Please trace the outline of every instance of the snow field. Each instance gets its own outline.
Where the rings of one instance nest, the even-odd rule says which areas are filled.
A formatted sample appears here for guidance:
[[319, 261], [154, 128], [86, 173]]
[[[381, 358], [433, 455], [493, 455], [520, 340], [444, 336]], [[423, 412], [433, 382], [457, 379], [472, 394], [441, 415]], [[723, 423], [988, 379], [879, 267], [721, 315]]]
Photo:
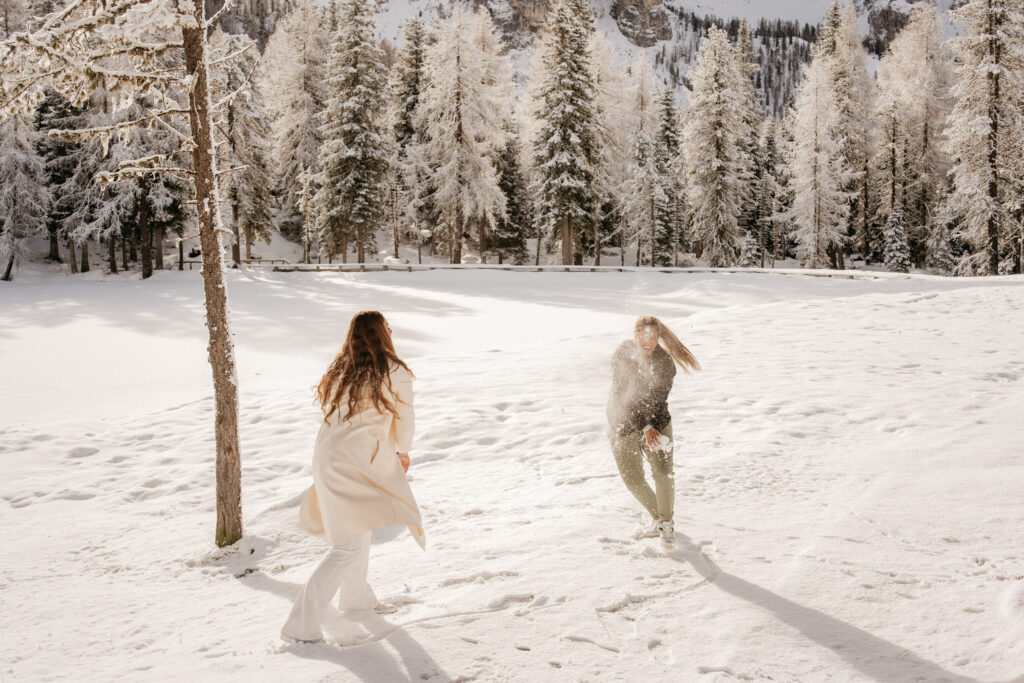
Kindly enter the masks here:
[[[162, 272], [146, 283], [51, 278], [5, 287], [0, 319], [0, 357], [9, 388], [0, 400], [0, 451], [5, 475], [0, 483], [0, 670], [5, 680], [167, 680], [329, 680], [1006, 681], [1024, 674], [1024, 570], [1019, 419], [1024, 377], [1018, 342], [1024, 329], [1024, 282], [1019, 278], [846, 280], [755, 274], [437, 272], [341, 274], [230, 272], [229, 294], [239, 359], [245, 538], [233, 549], [212, 549], [214, 518], [212, 404], [198, 273]], [[403, 605], [397, 615], [333, 619], [327, 631], [335, 645], [287, 646], [276, 638], [292, 600], [325, 549], [294, 526], [319, 419], [310, 394], [355, 311], [373, 307], [388, 314], [400, 351], [417, 374], [417, 437], [410, 474], [424, 517], [429, 549], [423, 554], [399, 528], [379, 530], [371, 554], [371, 581], [380, 596]], [[604, 433], [609, 356], [640, 313], [659, 315], [692, 349], [705, 368], [691, 377], [679, 373], [670, 401], [676, 438], [678, 548], [666, 553], [657, 541], [636, 541], [641, 510], [619, 481]]]

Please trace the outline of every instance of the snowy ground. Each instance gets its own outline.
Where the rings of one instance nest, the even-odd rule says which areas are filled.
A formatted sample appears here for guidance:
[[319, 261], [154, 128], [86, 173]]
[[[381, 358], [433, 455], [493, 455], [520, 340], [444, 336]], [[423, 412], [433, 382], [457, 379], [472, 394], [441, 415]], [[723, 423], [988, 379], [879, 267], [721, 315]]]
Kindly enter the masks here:
[[[1024, 397], [1024, 278], [843, 280], [779, 275], [455, 272], [339, 274], [231, 272], [229, 292], [239, 352], [246, 536], [235, 550], [213, 550], [212, 417], [199, 274], [171, 271], [146, 281], [25, 274], [0, 289], [0, 365], [6, 389], [0, 397], [0, 680], [270, 680], [991, 681], [1024, 681], [1024, 435], [1019, 428]], [[292, 600], [324, 549], [294, 528], [300, 494], [310, 483], [309, 462], [318, 419], [310, 395], [355, 310], [373, 307], [387, 312], [401, 351], [417, 374], [418, 434], [410, 473], [426, 519], [427, 553], [397, 529], [379, 531], [371, 554], [371, 580], [380, 596], [403, 604], [396, 615], [331, 622], [332, 640], [362, 646], [286, 646], [276, 637]], [[657, 542], [634, 540], [640, 510], [618, 480], [603, 432], [609, 356], [640, 312], [658, 314], [690, 345], [706, 370], [678, 380], [669, 404], [676, 419], [679, 550], [666, 553]]]

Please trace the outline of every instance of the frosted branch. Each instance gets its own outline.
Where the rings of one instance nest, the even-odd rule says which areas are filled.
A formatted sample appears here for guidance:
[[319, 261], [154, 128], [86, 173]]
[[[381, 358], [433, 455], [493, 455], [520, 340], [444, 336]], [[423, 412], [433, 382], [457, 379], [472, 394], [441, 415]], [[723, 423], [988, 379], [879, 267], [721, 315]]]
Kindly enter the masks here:
[[[253, 63], [253, 64], [243, 83], [239, 85], [239, 87], [214, 104], [212, 108], [218, 109], [233, 100], [250, 82], [258, 64], [258, 60]], [[255, 45], [254, 41], [245, 48], [236, 54], [242, 54], [245, 50], [250, 48]]]
[[249, 168], [249, 165], [244, 165], [235, 167], [218, 171], [215, 175], [218, 177], [222, 175], [243, 170]]
[[214, 25], [224, 14], [234, 7], [234, 0], [225, 0], [223, 5], [213, 16], [206, 20], [205, 27], [207, 30]]
[[153, 113], [154, 114], [127, 122], [123, 122], [101, 127], [80, 129], [52, 129], [47, 133], [50, 137], [66, 141], [76, 141], [86, 139], [120, 130], [132, 128], [166, 115], [179, 114], [187, 115], [190, 111], [183, 109], [174, 109]]

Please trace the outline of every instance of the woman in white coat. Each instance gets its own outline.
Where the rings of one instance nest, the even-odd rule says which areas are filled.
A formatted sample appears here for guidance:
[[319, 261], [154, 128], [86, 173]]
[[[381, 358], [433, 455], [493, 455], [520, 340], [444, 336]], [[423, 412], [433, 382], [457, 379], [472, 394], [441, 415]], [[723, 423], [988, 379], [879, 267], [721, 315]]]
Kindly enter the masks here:
[[314, 483], [305, 496], [300, 511], [300, 528], [323, 539], [332, 546], [300, 592], [281, 634], [288, 641], [316, 642], [322, 640], [321, 624], [325, 621], [332, 597], [340, 591], [338, 606], [342, 611], [375, 609], [381, 613], [395, 610], [378, 602], [367, 581], [369, 545], [372, 530], [394, 524], [406, 525], [422, 548], [425, 544], [420, 514], [406, 478], [414, 427], [412, 373], [394, 350], [390, 327], [381, 312], [364, 310], [352, 319], [344, 344], [320, 382], [316, 396], [324, 414], [314, 450], [312, 470]]

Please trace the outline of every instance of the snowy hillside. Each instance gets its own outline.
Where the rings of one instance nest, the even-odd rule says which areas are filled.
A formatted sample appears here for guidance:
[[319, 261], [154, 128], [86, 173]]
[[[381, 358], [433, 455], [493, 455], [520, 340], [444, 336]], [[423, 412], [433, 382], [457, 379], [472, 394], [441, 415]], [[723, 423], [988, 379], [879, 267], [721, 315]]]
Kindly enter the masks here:
[[[5, 681], [70, 680], [331, 681], [932, 681], [1018, 681], [1024, 673], [1024, 573], [1020, 405], [1024, 395], [1024, 282], [1020, 277], [825, 279], [805, 275], [485, 273], [281, 274], [231, 271], [228, 284], [239, 360], [245, 537], [234, 549], [214, 550], [213, 419], [199, 274], [164, 270], [145, 282], [87, 281], [29, 267], [3, 288], [0, 423], [0, 677]], [[328, 631], [335, 645], [287, 646], [277, 638], [291, 602], [325, 548], [296, 530], [297, 505], [310, 480], [310, 454], [319, 421], [310, 394], [355, 310], [378, 307], [388, 315], [400, 350], [416, 373], [418, 424], [410, 479], [426, 517], [427, 553], [396, 528], [375, 533], [369, 576], [379, 595], [402, 605], [394, 616], [334, 617]], [[640, 512], [619, 479], [603, 432], [609, 356], [641, 312], [659, 315], [694, 350], [705, 370], [678, 378], [669, 402], [675, 421], [678, 551], [634, 539]]]
[[[832, 0], [787, 0], [783, 2], [759, 2], [752, 0], [667, 0], [657, 3], [633, 3], [620, 0], [591, 0], [598, 30], [608, 35], [620, 61], [631, 61], [638, 51], [646, 50], [662, 80], [675, 85], [681, 102], [685, 102], [684, 78], [695, 62], [695, 57], [706, 28], [693, 24], [715, 21], [725, 23], [744, 17], [755, 31], [755, 49], [761, 52], [766, 107], [771, 114], [781, 118], [784, 103], [800, 78], [800, 65], [808, 59], [807, 29], [819, 24]], [[489, 0], [484, 2], [502, 29], [516, 67], [522, 73], [529, 68], [528, 52], [545, 14], [546, 2], [519, 2], [515, 0]], [[883, 49], [909, 14], [914, 4], [905, 0], [860, 0], [856, 3], [864, 34], [876, 48]], [[395, 46], [402, 43], [402, 28], [408, 17], [417, 15], [429, 19], [450, 12], [450, 0], [382, 0], [378, 16], [379, 34]], [[636, 10], [657, 27], [657, 31], [649, 31], [649, 41], [638, 41], [637, 35], [627, 30], [629, 24], [618, 7], [634, 5], [641, 8]], [[768, 22], [763, 29], [782, 30], [783, 35], [797, 40], [778, 40], [757, 32], [760, 22]], [[938, 0], [939, 8], [946, 11], [954, 0]], [[947, 20], [946, 34], [953, 35]]]

